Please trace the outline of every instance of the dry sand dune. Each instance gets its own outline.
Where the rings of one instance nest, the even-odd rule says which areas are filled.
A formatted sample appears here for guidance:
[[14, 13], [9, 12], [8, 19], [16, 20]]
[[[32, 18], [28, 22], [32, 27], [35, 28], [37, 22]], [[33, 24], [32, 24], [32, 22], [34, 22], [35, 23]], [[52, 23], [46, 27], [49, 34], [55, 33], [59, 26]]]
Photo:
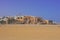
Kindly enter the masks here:
[[0, 25], [0, 40], [60, 40], [60, 25], [27, 25], [29, 24], [21, 25], [16, 25], [18, 24], [12, 25], [13, 24], [9, 25], [5, 24], [7, 25]]

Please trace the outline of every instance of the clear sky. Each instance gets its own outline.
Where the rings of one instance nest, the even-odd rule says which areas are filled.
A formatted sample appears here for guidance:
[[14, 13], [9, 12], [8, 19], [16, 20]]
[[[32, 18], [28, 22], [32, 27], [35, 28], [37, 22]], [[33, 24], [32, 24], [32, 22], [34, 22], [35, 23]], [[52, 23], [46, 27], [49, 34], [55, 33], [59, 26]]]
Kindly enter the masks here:
[[44, 18], [44, 19], [48, 19], [53, 20], [57, 22], [60, 22], [60, 0], [0, 0], [0, 16], [9, 16], [22, 15], [27, 15], [40, 16]]

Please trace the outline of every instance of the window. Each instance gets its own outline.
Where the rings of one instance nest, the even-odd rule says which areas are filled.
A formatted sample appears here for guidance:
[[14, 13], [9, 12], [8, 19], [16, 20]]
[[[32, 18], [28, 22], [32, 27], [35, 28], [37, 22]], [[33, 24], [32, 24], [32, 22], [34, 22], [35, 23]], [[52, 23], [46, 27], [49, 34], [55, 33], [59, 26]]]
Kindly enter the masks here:
[[16, 18], [19, 19], [19, 17]]
[[23, 18], [21, 17], [20, 17], [21, 19]]

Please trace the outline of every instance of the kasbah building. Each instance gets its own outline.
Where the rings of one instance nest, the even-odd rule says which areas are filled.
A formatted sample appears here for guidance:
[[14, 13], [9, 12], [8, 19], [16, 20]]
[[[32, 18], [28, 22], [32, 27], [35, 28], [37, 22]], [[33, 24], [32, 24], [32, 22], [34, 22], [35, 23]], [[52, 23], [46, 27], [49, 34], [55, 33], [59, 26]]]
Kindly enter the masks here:
[[3, 16], [5, 17], [0, 17], [0, 24], [56, 24], [52, 21], [54, 20], [46, 20], [41, 17], [31, 16], [5, 16], [7, 17]]

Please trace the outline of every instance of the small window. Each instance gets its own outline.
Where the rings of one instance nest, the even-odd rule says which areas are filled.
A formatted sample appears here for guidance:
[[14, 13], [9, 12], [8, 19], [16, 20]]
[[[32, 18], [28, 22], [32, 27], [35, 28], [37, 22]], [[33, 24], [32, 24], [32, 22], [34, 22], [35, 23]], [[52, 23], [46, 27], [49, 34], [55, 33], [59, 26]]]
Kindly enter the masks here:
[[22, 17], [21, 18], [22, 20]]
[[16, 18], [19, 19], [19, 18], [20, 17]]

